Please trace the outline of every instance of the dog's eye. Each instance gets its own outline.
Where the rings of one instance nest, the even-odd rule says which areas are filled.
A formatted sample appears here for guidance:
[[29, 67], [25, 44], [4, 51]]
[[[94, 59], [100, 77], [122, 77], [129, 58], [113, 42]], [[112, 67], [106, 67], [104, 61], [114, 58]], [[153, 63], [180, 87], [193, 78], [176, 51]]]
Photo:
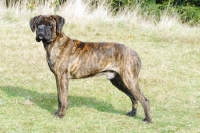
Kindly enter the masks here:
[[52, 27], [53, 25], [54, 24], [48, 23], [48, 26]]

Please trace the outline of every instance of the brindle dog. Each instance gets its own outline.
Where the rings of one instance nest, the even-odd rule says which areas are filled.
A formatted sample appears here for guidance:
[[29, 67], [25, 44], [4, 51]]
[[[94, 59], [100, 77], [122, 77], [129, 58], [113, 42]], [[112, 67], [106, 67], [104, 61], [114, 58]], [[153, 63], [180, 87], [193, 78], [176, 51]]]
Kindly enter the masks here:
[[146, 117], [142, 120], [148, 123], [152, 122], [150, 111], [149, 101], [143, 94], [140, 89], [138, 82], [138, 77], [141, 66], [141, 61], [136, 52], [122, 44], [117, 43], [101, 42], [82, 42], [78, 40], [74, 40], [65, 35], [62, 29], [65, 22], [65, 19], [60, 16], [56, 15], [44, 16], [45, 15], [40, 15], [35, 17], [30, 20], [30, 27], [33, 32], [36, 31], [36, 41], [38, 42], [42, 41], [47, 54], [46, 53], [46, 57], [50, 70], [54, 73], [56, 80], [57, 87], [58, 105], [58, 110], [54, 115], [61, 118], [65, 115], [68, 104], [68, 85], [69, 79], [75, 79], [84, 78], [101, 74], [105, 74], [107, 79], [111, 81], [114, 86], [123, 92], [131, 99], [132, 105], [132, 110], [126, 114], [129, 116], [135, 116], [137, 112], [138, 99], [141, 104], [144, 110], [145, 116]]

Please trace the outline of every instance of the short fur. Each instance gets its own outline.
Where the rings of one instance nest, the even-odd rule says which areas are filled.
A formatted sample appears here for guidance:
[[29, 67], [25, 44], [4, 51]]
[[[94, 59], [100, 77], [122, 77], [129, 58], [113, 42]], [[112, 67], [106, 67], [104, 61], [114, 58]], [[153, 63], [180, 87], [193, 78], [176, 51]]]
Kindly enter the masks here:
[[132, 105], [132, 109], [127, 115], [131, 116], [135, 116], [137, 112], [138, 99], [144, 109], [145, 117], [143, 121], [150, 123], [152, 122], [150, 111], [149, 101], [143, 94], [140, 89], [138, 82], [138, 76], [141, 66], [141, 62], [139, 57], [137, 53], [131, 49], [122, 44], [117, 43], [103, 42], [82, 42], [78, 40], [74, 40], [65, 35], [62, 31], [62, 28], [66, 20], [60, 16], [56, 15], [44, 16], [40, 15], [35, 17], [30, 20], [30, 27], [33, 32], [36, 31], [36, 41], [42, 41], [46, 52], [46, 57], [50, 70], [54, 73], [56, 80], [57, 87], [58, 105], [58, 111], [54, 114], [61, 118], [65, 115], [68, 104], [68, 87], [69, 79], [75, 79], [84, 78], [101, 74], [105, 74], [107, 79], [111, 81], [114, 86], [123, 92], [131, 99]]

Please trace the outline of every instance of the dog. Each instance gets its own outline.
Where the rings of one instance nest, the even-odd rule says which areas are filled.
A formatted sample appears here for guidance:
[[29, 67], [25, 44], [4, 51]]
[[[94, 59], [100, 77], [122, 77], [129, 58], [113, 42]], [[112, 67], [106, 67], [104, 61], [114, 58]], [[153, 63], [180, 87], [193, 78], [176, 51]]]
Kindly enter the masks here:
[[65, 19], [58, 15], [39, 15], [32, 18], [29, 23], [31, 28], [32, 32], [36, 31], [36, 41], [38, 42], [42, 41], [44, 47], [46, 51], [46, 57], [50, 70], [54, 73], [56, 80], [57, 88], [58, 106], [58, 110], [53, 114], [57, 117], [61, 118], [65, 116], [68, 105], [68, 84], [70, 79], [86, 78], [91, 76], [100, 75], [104, 74], [109, 81], [117, 88], [123, 92], [131, 99], [132, 105], [132, 110], [126, 114], [129, 116], [135, 116], [137, 112], [138, 99], [141, 104], [144, 110], [145, 118], [142, 120], [147, 123], [151, 123], [152, 121], [150, 110], [149, 101], [143, 94], [140, 89], [138, 81], [138, 77], [141, 66], [141, 61], [138, 55], [135, 51], [128, 47], [124, 45], [119, 43], [103, 42], [84, 42], [77, 40], [69, 38], [71, 37], [66, 36], [62, 29], [65, 23]]

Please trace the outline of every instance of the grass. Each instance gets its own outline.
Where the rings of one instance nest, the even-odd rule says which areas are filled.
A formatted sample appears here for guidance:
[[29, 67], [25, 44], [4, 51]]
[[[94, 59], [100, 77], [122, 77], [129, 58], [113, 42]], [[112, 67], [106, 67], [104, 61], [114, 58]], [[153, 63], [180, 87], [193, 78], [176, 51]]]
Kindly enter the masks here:
[[[150, 101], [153, 120], [153, 124], [144, 124], [141, 121], [144, 116], [141, 105], [139, 103], [138, 113], [136, 117], [128, 117], [125, 115], [131, 108], [131, 103], [128, 97], [112, 86], [110, 82], [103, 77], [95, 77], [86, 79], [70, 80], [69, 105], [66, 115], [63, 119], [54, 118], [51, 114], [57, 109], [57, 97], [55, 80], [47, 65], [45, 57], [45, 51], [41, 43], [35, 42], [35, 35], [31, 31], [28, 24], [31, 17], [45, 12], [52, 13], [48, 6], [38, 7], [32, 12], [23, 5], [20, 10], [17, 4], [7, 9], [1, 3], [0, 28], [0, 51], [1, 55], [0, 76], [0, 132], [85, 132], [143, 132], [147, 133], [154, 132], [162, 133], [175, 132], [200, 132], [199, 126], [200, 124], [200, 81], [200, 56], [199, 52], [200, 46], [200, 27], [191, 27], [185, 24], [180, 23], [177, 14], [170, 14], [164, 13], [162, 18], [158, 23], [153, 19], [147, 19], [140, 15], [139, 10], [128, 11], [124, 11], [114, 16], [104, 3], [98, 8], [94, 10], [86, 3], [79, 3], [80, 13], [82, 12], [81, 18], [72, 7], [77, 5], [73, 3], [68, 3], [56, 12], [65, 17], [66, 23], [63, 29], [68, 36], [85, 41], [113, 41], [123, 43], [137, 51], [141, 58], [142, 62], [142, 67], [140, 75], [140, 85], [144, 93]], [[104, 12], [104, 15], [97, 13]]]

